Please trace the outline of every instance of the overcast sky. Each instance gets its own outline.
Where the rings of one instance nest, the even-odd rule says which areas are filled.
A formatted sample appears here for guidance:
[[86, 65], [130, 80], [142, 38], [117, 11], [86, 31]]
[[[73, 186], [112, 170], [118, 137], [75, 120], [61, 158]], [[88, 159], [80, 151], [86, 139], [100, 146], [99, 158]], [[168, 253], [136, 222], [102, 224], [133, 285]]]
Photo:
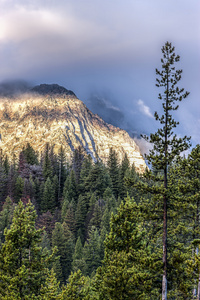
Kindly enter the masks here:
[[150, 0], [27, 0], [0, 0], [0, 82], [7, 80], [25, 80], [34, 85], [42, 83], [56, 83], [74, 91], [76, 95], [88, 105], [93, 111], [105, 116], [105, 119], [121, 127], [140, 133], [149, 133], [154, 131], [156, 125], [153, 116], [155, 110], [160, 110], [161, 104], [157, 98], [159, 91], [155, 86], [155, 68], [160, 68], [161, 48], [167, 40], [172, 42], [181, 58], [178, 68], [183, 69], [183, 75], [179, 85], [190, 92], [190, 96], [181, 105], [175, 116], [180, 122], [179, 135], [187, 134], [192, 136], [193, 145], [200, 142], [200, 19], [200, 0], [194, 0]]

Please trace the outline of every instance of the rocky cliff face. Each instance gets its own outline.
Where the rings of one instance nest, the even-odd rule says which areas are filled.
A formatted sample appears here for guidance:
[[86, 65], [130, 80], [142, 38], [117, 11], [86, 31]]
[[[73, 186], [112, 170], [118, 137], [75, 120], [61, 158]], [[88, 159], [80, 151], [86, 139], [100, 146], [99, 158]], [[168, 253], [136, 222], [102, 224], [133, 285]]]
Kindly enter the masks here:
[[96, 153], [105, 162], [108, 156], [110, 147], [116, 150], [119, 154], [121, 160], [126, 152], [130, 161], [134, 164], [137, 171], [142, 172], [146, 169], [146, 165], [138, 147], [127, 132], [104, 122], [98, 115], [94, 115], [75, 95], [72, 91], [69, 91], [57, 85], [40, 85], [31, 90], [29, 93], [12, 98], [4, 98], [0, 99], [0, 148], [9, 155], [13, 151], [17, 156], [20, 151], [28, 141], [34, 149], [40, 152], [44, 150], [44, 147], [47, 141], [53, 146], [56, 153], [62, 144], [69, 157], [74, 149], [80, 145], [84, 147], [85, 151], [94, 158]]

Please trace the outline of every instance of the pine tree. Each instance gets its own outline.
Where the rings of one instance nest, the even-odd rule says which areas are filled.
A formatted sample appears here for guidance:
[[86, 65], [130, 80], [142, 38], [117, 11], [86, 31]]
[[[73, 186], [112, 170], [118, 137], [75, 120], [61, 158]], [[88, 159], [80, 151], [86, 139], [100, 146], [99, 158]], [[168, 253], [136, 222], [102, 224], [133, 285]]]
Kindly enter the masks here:
[[[118, 300], [145, 299], [143, 294], [142, 297], [138, 296], [137, 289], [133, 282], [133, 275], [129, 260], [129, 255], [124, 251], [113, 251], [113, 253], [109, 256], [109, 260], [105, 258], [103, 262], [103, 267], [98, 268], [97, 272], [96, 281], [94, 281], [94, 286], [96, 290], [97, 295], [97, 299], [103, 300], [107, 300], [114, 299]], [[105, 271], [104, 264], [106, 265], [107, 271]]]
[[59, 290], [59, 283], [57, 280], [54, 272], [52, 268], [48, 275], [44, 284], [45, 285], [42, 285], [40, 293], [40, 297], [39, 300], [63, 300], [63, 298], [61, 293]]
[[78, 239], [77, 239], [74, 251], [72, 265], [72, 270], [73, 272], [77, 272], [79, 270], [83, 271], [83, 270], [85, 266], [85, 261], [83, 259], [83, 248], [82, 244], [81, 239], [79, 236]]
[[90, 228], [94, 226], [98, 229], [100, 229], [101, 222], [102, 218], [102, 214], [103, 214], [102, 210], [99, 204], [99, 201], [97, 201], [94, 206], [93, 210], [92, 217], [90, 220], [89, 225], [89, 231], [90, 229]]
[[78, 148], [74, 150], [72, 160], [72, 167], [74, 171], [76, 180], [76, 183], [79, 184], [81, 170], [84, 159], [84, 151], [83, 147], [79, 146]]
[[59, 278], [59, 281], [61, 281], [61, 283], [65, 283], [67, 279], [71, 272], [72, 254], [74, 247], [73, 239], [74, 239], [72, 234], [66, 224], [66, 223], [60, 224], [62, 223], [57, 222], [54, 229], [52, 233], [52, 246], [54, 247], [56, 246], [58, 251], [57, 251], [56, 255], [58, 256], [62, 272], [62, 278]]
[[110, 148], [108, 160], [107, 165], [108, 165], [108, 169], [112, 183], [112, 187], [113, 193], [117, 200], [119, 193], [119, 179], [120, 181], [119, 172], [119, 166], [118, 157], [116, 151], [112, 148]]
[[103, 198], [106, 202], [106, 199], [113, 198], [114, 197], [111, 187], [107, 187], [103, 194]]
[[5, 172], [6, 175], [8, 175], [9, 169], [10, 167], [8, 159], [8, 156], [6, 155], [3, 162], [3, 168]]
[[86, 282], [88, 281], [86, 277], [83, 276], [80, 270], [79, 270], [76, 272], [71, 274], [71, 275], [69, 278], [69, 282], [66, 287], [65, 289], [64, 287], [62, 294], [63, 300], [88, 300], [90, 299], [88, 283]]
[[127, 155], [126, 152], [121, 163], [119, 167], [119, 195], [122, 199], [126, 197], [127, 195], [127, 186], [126, 188], [124, 179], [126, 174], [130, 167], [130, 163]]
[[44, 182], [41, 183], [37, 177], [34, 180], [34, 198], [36, 202], [38, 211], [42, 210], [41, 209], [41, 202], [43, 194], [44, 184]]
[[106, 207], [104, 210], [104, 211], [101, 222], [101, 229], [103, 229], [104, 228], [108, 234], [110, 230], [110, 223], [111, 213], [107, 206]]
[[44, 249], [46, 248], [49, 252], [51, 249], [50, 240], [46, 231], [44, 229], [43, 232], [41, 239], [41, 244], [40, 244], [43, 250]]
[[61, 209], [61, 221], [63, 222], [66, 215], [69, 204], [69, 202], [68, 197], [66, 197], [62, 200]]
[[5, 228], [9, 229], [12, 222], [13, 214], [15, 206], [10, 197], [8, 196], [6, 199], [4, 205], [3, 203], [3, 208], [1, 212], [0, 213], [0, 237], [2, 242], [4, 242], [4, 232]]
[[50, 158], [50, 147], [48, 143], [47, 142], [45, 149], [44, 159], [43, 164], [43, 175], [46, 181], [47, 180], [48, 176], [51, 180], [53, 175], [53, 171], [52, 164]]
[[60, 282], [60, 284], [64, 284], [63, 279], [63, 273], [61, 264], [60, 260], [60, 256], [56, 256], [54, 261], [52, 265], [52, 268], [55, 274], [56, 280]]
[[66, 257], [65, 266], [65, 277], [67, 280], [71, 272], [72, 268], [73, 255], [75, 246], [75, 235], [70, 230], [66, 222], [63, 222], [62, 227], [63, 225], [64, 236], [66, 249], [65, 253]]
[[[189, 208], [192, 204], [193, 214], [192, 221], [190, 217], [190, 227], [193, 223], [192, 236], [192, 240], [194, 247], [196, 244], [196, 249], [193, 248], [193, 252], [196, 252], [196, 256], [199, 258], [200, 230], [200, 192], [199, 194], [200, 188], [200, 145], [197, 145], [192, 151], [188, 157], [186, 161], [186, 166], [183, 160], [184, 174], [184, 182], [179, 181], [179, 185], [178, 186], [180, 191], [183, 195], [188, 197], [189, 203]], [[200, 269], [196, 273], [196, 286], [193, 291], [195, 297], [197, 294], [197, 299], [200, 299]], [[191, 217], [191, 210], [189, 215]]]
[[[170, 223], [169, 238], [169, 245], [170, 253], [169, 257], [170, 271], [173, 292], [177, 295], [183, 295], [192, 298], [192, 293], [196, 300], [200, 298], [199, 267], [199, 251], [200, 237], [199, 233], [200, 229], [199, 221], [200, 205], [200, 197], [199, 193], [200, 185], [200, 147], [198, 144], [186, 158], [179, 159], [170, 169], [169, 174], [169, 187], [172, 192], [173, 190], [173, 200], [170, 204], [169, 217], [173, 217], [173, 224]], [[173, 263], [176, 267], [174, 269]]]
[[66, 278], [65, 277], [65, 262], [66, 258], [65, 254], [66, 248], [64, 234], [62, 224], [58, 222], [56, 222], [55, 225], [55, 227], [52, 233], [52, 246], [54, 247], [56, 246], [58, 250], [56, 254], [56, 256], [58, 256], [61, 268], [62, 274], [62, 278], [58, 278], [61, 283], [65, 283]]
[[146, 231], [142, 229], [141, 217], [139, 208], [133, 199], [127, 198], [120, 206], [116, 215], [112, 215], [110, 226], [111, 226], [110, 232], [105, 241], [105, 254], [102, 266], [98, 268], [95, 283], [96, 289], [100, 295], [100, 299], [157, 299], [158, 295], [154, 276], [152, 270], [152, 257], [151, 250], [148, 246], [146, 238]]
[[[175, 49], [170, 42], [166, 42], [162, 49], [163, 58], [161, 58], [162, 70], [160, 71], [156, 68], [156, 75], [158, 76], [156, 86], [162, 89], [162, 93], [159, 93], [158, 98], [162, 101], [163, 115], [159, 116], [159, 114], [155, 111], [155, 119], [161, 124], [161, 128], [158, 129], [156, 133], [150, 135], [150, 139], [148, 136], [142, 136], [153, 145], [153, 149], [150, 150], [149, 155], [145, 155], [152, 168], [156, 170], [159, 177], [157, 181], [161, 182], [160, 187], [154, 185], [155, 189], [151, 192], [162, 195], [162, 200], [159, 209], [163, 210], [163, 270], [162, 293], [162, 300], [167, 300], [167, 271], [168, 267], [167, 262], [167, 215], [170, 198], [170, 192], [168, 188], [168, 168], [181, 152], [189, 148], [189, 137], [178, 138], [176, 134], [173, 131], [179, 123], [173, 119], [172, 112], [177, 110], [179, 106], [176, 102], [180, 102], [190, 94], [188, 92], [184, 92], [183, 88], [180, 89], [177, 85], [181, 78], [182, 70], [177, 70], [174, 65], [176, 63], [180, 60], [180, 56], [175, 54]], [[156, 201], [160, 201], [159, 197], [156, 197]], [[156, 179], [152, 175], [151, 179]], [[147, 174], [151, 176], [151, 173]]]
[[95, 192], [96, 192], [97, 197], [102, 197], [104, 192], [105, 191], [107, 187], [112, 185], [110, 177], [105, 167], [102, 162], [98, 161], [97, 161], [91, 169], [86, 179], [85, 180], [85, 190], [90, 193], [90, 195]]
[[54, 175], [53, 179], [52, 180], [52, 185], [54, 192], [54, 196], [55, 206], [58, 207], [60, 206], [59, 199], [60, 201], [59, 196], [60, 195], [59, 188], [59, 181], [57, 175]]
[[64, 223], [65, 222], [69, 229], [72, 233], [74, 236], [76, 232], [76, 222], [75, 217], [74, 206], [75, 206], [73, 201], [71, 201], [68, 206], [67, 209], [66, 214], [63, 218]]
[[56, 206], [55, 195], [55, 191], [50, 178], [48, 177], [45, 183], [44, 187], [43, 196], [41, 204], [41, 211], [43, 212], [47, 212], [48, 210], [52, 212], [54, 212], [54, 210]]
[[[109, 231], [107, 231], [106, 227], [102, 226], [100, 233], [100, 237], [99, 241], [100, 247], [99, 251], [100, 259], [101, 263], [103, 259], [104, 258], [105, 246], [105, 240], [108, 233], [109, 235]], [[110, 231], [110, 228], [109, 229]]]
[[12, 299], [12, 295], [15, 293], [16, 299], [30, 299], [39, 296], [41, 286], [45, 281], [47, 276], [48, 270], [47, 268], [49, 259], [46, 254], [44, 254], [39, 246], [41, 239], [41, 230], [36, 230], [35, 225], [36, 213], [30, 201], [25, 208], [21, 200], [15, 209], [11, 228], [5, 230], [5, 241], [0, 250], [0, 291], [1, 299]]
[[63, 192], [64, 185], [67, 175], [67, 171], [65, 166], [66, 164], [66, 157], [64, 149], [62, 145], [61, 146], [58, 153], [58, 167], [59, 165], [58, 174], [58, 183], [59, 181], [58, 188], [58, 199], [60, 198]]
[[86, 192], [85, 183], [86, 180], [93, 166], [93, 164], [92, 157], [89, 155], [85, 157], [82, 164], [80, 173], [79, 186], [79, 192], [83, 194]]
[[27, 143], [26, 147], [24, 147], [22, 151], [24, 155], [26, 162], [31, 165], [38, 165], [39, 161], [38, 163], [38, 158], [36, 153], [32, 146], [29, 144], [31, 143]]
[[2, 205], [6, 197], [6, 190], [7, 182], [7, 178], [4, 168], [0, 166], [0, 204]]
[[77, 201], [78, 195], [78, 187], [76, 181], [75, 174], [74, 170], [71, 170], [70, 174], [68, 175], [64, 184], [63, 195], [64, 199], [65, 198], [67, 197], [70, 202], [73, 198], [76, 202]]
[[80, 195], [78, 201], [77, 208], [75, 213], [76, 229], [77, 235], [81, 237], [82, 243], [84, 243], [86, 235], [85, 220], [86, 220], [87, 212], [87, 204], [84, 197]]
[[95, 226], [93, 226], [89, 234], [89, 239], [85, 242], [83, 250], [83, 258], [85, 262], [85, 266], [83, 270], [83, 274], [87, 276], [91, 276], [96, 270], [100, 265], [100, 237], [99, 232]]
[[[143, 192], [139, 191], [141, 190], [137, 188], [137, 183], [140, 182], [141, 178], [141, 176], [136, 172], [134, 164], [132, 164], [132, 166], [128, 169], [126, 171], [124, 179], [125, 183], [126, 191], [126, 195], [128, 194], [129, 196], [134, 198], [137, 203], [140, 202], [141, 197], [145, 196], [144, 195]], [[132, 183], [131, 185], [127, 184], [127, 182], [131, 181]]]

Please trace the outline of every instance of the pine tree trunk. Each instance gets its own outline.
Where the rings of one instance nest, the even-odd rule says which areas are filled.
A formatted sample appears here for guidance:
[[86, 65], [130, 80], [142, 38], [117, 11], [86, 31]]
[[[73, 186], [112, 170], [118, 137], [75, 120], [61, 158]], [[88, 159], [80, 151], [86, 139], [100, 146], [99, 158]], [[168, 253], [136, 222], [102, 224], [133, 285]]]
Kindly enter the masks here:
[[[200, 300], [200, 272], [199, 274], [198, 282], [197, 293], [197, 300]], [[199, 224], [199, 199], [197, 202], [197, 212], [196, 223], [198, 227]], [[199, 248], [197, 245], [196, 252], [197, 257], [199, 254]]]
[[[197, 294], [196, 281], [195, 279], [195, 286], [193, 290], [193, 299], [196, 299]], [[192, 250], [193, 254], [192, 256], [195, 258], [195, 250], [194, 249]]]
[[191, 299], [196, 299], [196, 288], [194, 288], [193, 291], [193, 298]]
[[197, 299], [200, 300], [200, 274], [199, 272], [198, 285], [198, 290]]
[[[197, 299], [200, 300], [200, 274], [199, 272], [198, 285]], [[197, 204], [197, 226], [199, 226], [199, 206], [200, 204], [198, 199]], [[196, 251], [197, 257], [199, 254], [199, 248], [197, 245]]]
[[164, 189], [165, 193], [163, 199], [163, 272], [162, 291], [162, 300], [167, 300], [167, 194], [166, 196], [167, 188], [167, 167], [168, 147], [168, 134], [167, 130], [168, 126], [168, 102], [169, 82], [169, 78], [168, 69], [167, 71], [167, 75], [166, 104], [165, 124], [165, 128], [164, 153], [165, 160], [164, 175]]
[[163, 272], [162, 289], [162, 300], [167, 300], [167, 199], [165, 195], [164, 198], [164, 210], [163, 231]]
[[162, 300], [167, 300], [167, 278], [165, 274], [163, 275], [162, 288]]

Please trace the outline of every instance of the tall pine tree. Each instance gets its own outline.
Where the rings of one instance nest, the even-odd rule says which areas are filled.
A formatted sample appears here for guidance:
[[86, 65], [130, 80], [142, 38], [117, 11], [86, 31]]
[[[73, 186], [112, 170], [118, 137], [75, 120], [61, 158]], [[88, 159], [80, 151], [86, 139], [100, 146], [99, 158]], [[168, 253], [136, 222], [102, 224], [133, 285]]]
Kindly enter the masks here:
[[161, 126], [158, 130], [149, 137], [145, 135], [144, 138], [154, 146], [146, 157], [149, 163], [156, 172], [155, 172], [153, 176], [152, 172], [148, 172], [149, 178], [155, 182], [160, 182], [160, 185], [154, 184], [154, 188], [150, 190], [155, 194], [159, 194], [163, 197], [156, 197], [156, 201], [160, 201], [159, 209], [163, 211], [163, 269], [162, 292], [162, 300], [167, 300], [167, 271], [168, 267], [167, 262], [167, 215], [170, 198], [170, 191], [168, 187], [168, 168], [181, 152], [188, 149], [190, 145], [188, 137], [178, 138], [174, 131], [174, 130], [180, 122], [175, 121], [171, 113], [179, 108], [178, 103], [188, 96], [189, 92], [184, 92], [184, 88], [179, 88], [177, 85], [181, 78], [182, 70], [177, 70], [175, 67], [175, 63], [179, 62], [180, 56], [175, 54], [175, 49], [170, 42], [166, 42], [162, 49], [163, 56], [161, 59], [161, 72], [156, 68], [157, 81], [156, 86], [162, 90], [158, 95], [158, 99], [162, 101], [163, 114], [159, 116], [157, 112], [154, 113], [155, 120], [159, 122]]

